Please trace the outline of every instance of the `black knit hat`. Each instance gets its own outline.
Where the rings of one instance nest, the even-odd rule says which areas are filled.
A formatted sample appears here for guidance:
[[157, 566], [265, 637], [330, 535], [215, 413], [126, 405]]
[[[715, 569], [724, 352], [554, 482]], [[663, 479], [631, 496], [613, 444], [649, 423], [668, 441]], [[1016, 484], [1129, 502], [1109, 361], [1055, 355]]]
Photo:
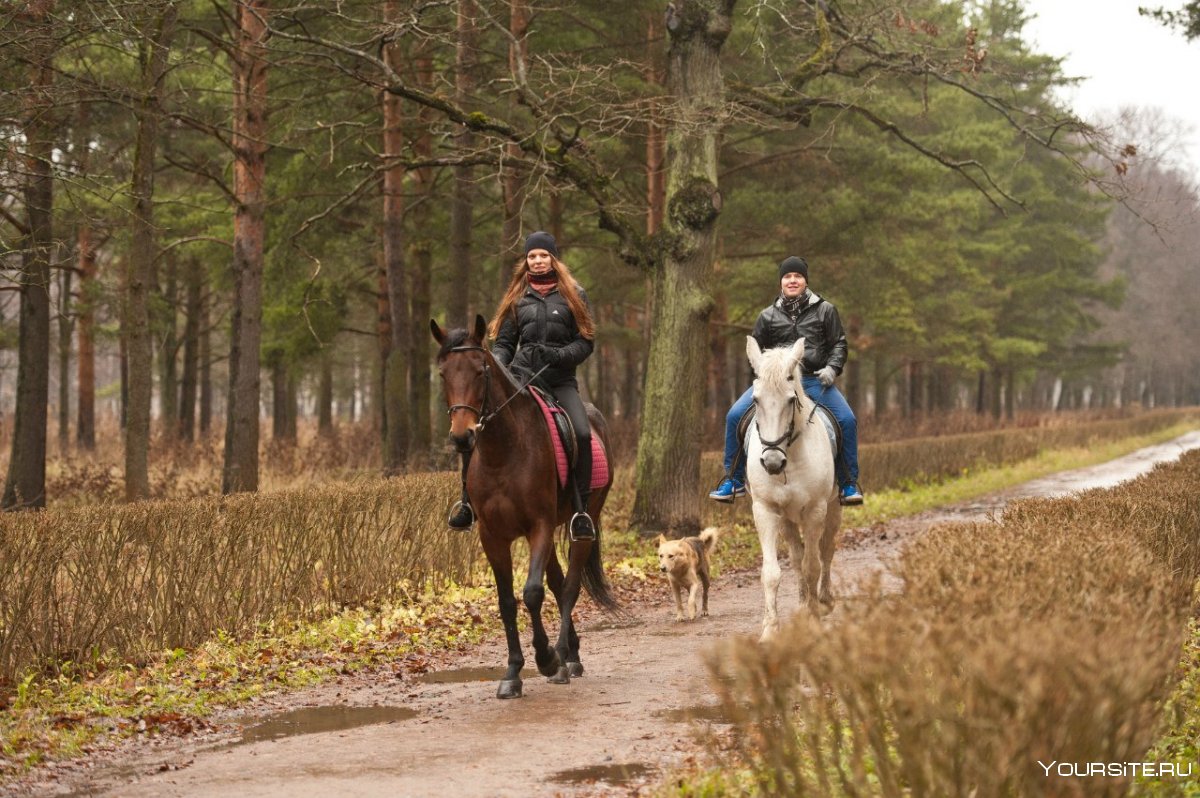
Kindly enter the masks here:
[[808, 264], [803, 258], [796, 256], [789, 256], [780, 263], [778, 275], [781, 281], [786, 274], [794, 272], [799, 273], [808, 281]]
[[528, 255], [532, 250], [541, 249], [548, 251], [555, 259], [561, 259], [557, 247], [554, 237], [549, 233], [542, 231], [537, 231], [528, 235], [525, 241], [525, 254]]

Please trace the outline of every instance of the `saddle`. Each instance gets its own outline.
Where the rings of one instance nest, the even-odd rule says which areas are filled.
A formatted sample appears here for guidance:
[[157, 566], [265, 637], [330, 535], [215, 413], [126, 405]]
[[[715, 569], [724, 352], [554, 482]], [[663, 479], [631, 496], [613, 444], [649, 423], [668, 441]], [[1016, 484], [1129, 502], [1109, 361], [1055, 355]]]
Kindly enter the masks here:
[[[543, 412], [554, 448], [556, 465], [561, 487], [566, 487], [570, 470], [575, 464], [577, 457], [577, 441], [574, 429], [567, 413], [555, 400], [552, 394], [535, 385], [529, 385], [528, 389]], [[592, 456], [592, 476], [590, 490], [607, 485], [609, 478], [609, 468], [607, 456], [599, 436], [593, 434], [591, 438]]]
[[[824, 407], [818, 404], [812, 414], [812, 421], [819, 419], [823, 424], [830, 443], [831, 453], [835, 461], [841, 455], [842, 447], [842, 432], [831, 412]], [[738, 452], [735, 458], [734, 468], [737, 464], [736, 459], [745, 457], [747, 433], [756, 413], [756, 405], [752, 404], [739, 421], [737, 427]], [[806, 413], [804, 418], [799, 423], [809, 423], [810, 419]]]

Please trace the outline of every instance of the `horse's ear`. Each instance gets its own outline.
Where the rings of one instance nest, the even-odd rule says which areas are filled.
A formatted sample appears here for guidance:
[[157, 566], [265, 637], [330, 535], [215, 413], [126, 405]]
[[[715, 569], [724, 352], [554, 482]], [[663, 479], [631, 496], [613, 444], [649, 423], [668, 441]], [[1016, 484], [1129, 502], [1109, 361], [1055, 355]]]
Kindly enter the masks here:
[[481, 314], [476, 314], [473, 337], [481, 344], [485, 341], [487, 333], [487, 322]]
[[443, 344], [445, 339], [445, 334], [435, 320], [431, 318], [430, 325], [432, 335], [439, 345]]
[[746, 350], [747, 356], [753, 372], [757, 374], [760, 360], [762, 355], [760, 347], [757, 340], [752, 336], [747, 336]]

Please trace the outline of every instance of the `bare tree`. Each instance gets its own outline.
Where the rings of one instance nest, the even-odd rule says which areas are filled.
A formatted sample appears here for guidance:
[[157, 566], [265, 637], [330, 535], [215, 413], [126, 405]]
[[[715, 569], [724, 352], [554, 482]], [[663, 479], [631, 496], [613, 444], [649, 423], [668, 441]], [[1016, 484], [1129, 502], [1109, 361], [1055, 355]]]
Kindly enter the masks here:
[[131, 501], [147, 498], [150, 492], [148, 471], [152, 389], [152, 336], [150, 327], [149, 296], [158, 250], [154, 219], [154, 188], [155, 158], [160, 116], [161, 89], [177, 12], [173, 0], [166, 0], [145, 17], [145, 28], [139, 41], [142, 80], [135, 110], [137, 132], [130, 191], [133, 205], [130, 253], [126, 262], [123, 330], [127, 343], [129, 386], [125, 446], [125, 499]]
[[233, 107], [234, 191], [235, 196], [233, 273], [235, 286], [232, 317], [223, 490], [224, 494], [258, 489], [260, 353], [262, 335], [263, 271], [265, 238], [267, 123], [267, 78], [268, 0], [235, 0], [236, 44], [232, 54], [234, 100]]
[[31, 0], [17, 14], [18, 41], [10, 42], [10, 51], [25, 65], [29, 86], [22, 94], [23, 105], [20, 123], [25, 142], [24, 161], [26, 172], [24, 198], [27, 217], [20, 280], [20, 311], [17, 385], [11, 455], [1, 507], [6, 510], [44, 507], [50, 360], [50, 279], [53, 244], [52, 221], [53, 199], [53, 152], [56, 132], [53, 97], [54, 73], [52, 61], [56, 48], [52, 22], [53, 0]]

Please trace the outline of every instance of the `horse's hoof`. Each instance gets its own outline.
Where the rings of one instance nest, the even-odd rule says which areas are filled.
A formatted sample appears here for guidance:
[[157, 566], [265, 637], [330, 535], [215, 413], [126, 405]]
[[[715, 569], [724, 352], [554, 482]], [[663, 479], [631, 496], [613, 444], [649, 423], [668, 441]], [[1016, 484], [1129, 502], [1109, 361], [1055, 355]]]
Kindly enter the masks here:
[[519, 698], [523, 696], [522, 688], [523, 684], [521, 679], [517, 678], [509, 680], [502, 680], [499, 684], [496, 698], [503, 699]]
[[570, 677], [568, 667], [564, 665], [558, 669], [556, 673], [548, 677], [549, 682], [555, 684], [568, 684], [570, 681]]
[[566, 667], [568, 675], [573, 678], [578, 678], [582, 676], [584, 672], [584, 668], [580, 662], [568, 662]]
[[558, 674], [561, 669], [561, 664], [556, 651], [551, 650], [548, 656], [544, 660], [541, 656], [536, 657], [537, 665], [539, 671], [543, 676], [552, 677]]

